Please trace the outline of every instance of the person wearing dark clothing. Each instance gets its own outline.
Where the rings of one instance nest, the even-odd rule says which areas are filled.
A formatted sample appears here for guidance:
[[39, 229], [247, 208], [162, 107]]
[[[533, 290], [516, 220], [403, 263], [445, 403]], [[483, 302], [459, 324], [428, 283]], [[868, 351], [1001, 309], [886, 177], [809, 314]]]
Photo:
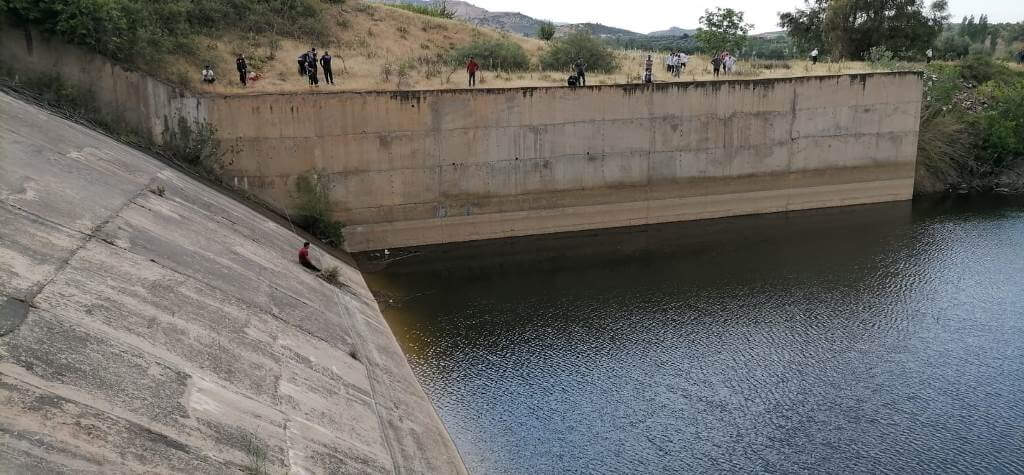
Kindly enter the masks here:
[[466, 67], [468, 78], [469, 87], [475, 87], [476, 82], [475, 79], [475, 74], [479, 68], [478, 64], [473, 57], [470, 57]]
[[245, 86], [247, 85], [248, 71], [247, 63], [243, 55], [239, 54], [236, 60], [236, 68], [239, 74], [239, 79], [242, 85]]
[[309, 81], [310, 86], [319, 86], [317, 58], [314, 48], [308, 55], [308, 59], [306, 64], [306, 68], [308, 73]]
[[309, 75], [306, 69], [306, 64], [308, 61], [308, 51], [298, 57], [298, 72], [301, 77], [305, 77]]
[[713, 76], [718, 78], [723, 62], [720, 56], [716, 56], [711, 60], [711, 64], [713, 68]]
[[300, 249], [298, 255], [299, 261], [302, 266], [315, 272], [320, 272], [321, 270], [312, 263], [309, 258], [309, 253], [310, 243], [306, 241]]
[[325, 83], [333, 85], [333, 75], [331, 63], [332, 58], [329, 53], [329, 51], [325, 51], [323, 56], [320, 59], [320, 64], [322, 68]]
[[585, 77], [586, 69], [586, 64], [581, 57], [574, 65], [575, 72], [578, 79], [578, 84], [581, 86], [586, 86], [586, 75]]

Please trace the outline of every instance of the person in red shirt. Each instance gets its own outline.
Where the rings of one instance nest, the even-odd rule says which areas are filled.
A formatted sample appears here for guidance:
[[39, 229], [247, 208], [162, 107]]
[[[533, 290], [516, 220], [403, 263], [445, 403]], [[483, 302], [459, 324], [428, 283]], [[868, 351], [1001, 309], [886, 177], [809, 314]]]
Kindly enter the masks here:
[[316, 272], [322, 271], [312, 263], [309, 259], [309, 251], [310, 243], [306, 241], [300, 249], [298, 255], [300, 264], [305, 267]]
[[479, 68], [478, 63], [474, 59], [474, 57], [470, 57], [466, 68], [468, 76], [469, 87], [475, 87], [475, 76], [476, 72]]

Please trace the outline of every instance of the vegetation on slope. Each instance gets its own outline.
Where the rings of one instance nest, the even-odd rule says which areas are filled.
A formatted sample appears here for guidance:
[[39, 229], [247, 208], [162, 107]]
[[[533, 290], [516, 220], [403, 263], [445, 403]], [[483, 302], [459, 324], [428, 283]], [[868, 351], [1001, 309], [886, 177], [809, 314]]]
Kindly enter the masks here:
[[919, 194], [945, 191], [987, 191], [1024, 192], [1024, 71], [1014, 69], [985, 56], [970, 56], [960, 63], [934, 63], [925, 70], [925, 92], [919, 141], [916, 190]]
[[123, 63], [158, 72], [169, 55], [196, 55], [200, 50], [202, 37], [219, 37], [228, 32], [242, 32], [272, 42], [281, 37], [324, 43], [329, 37], [323, 14], [326, 4], [340, 4], [341, 0], [199, 0], [79, 0], [68, 2], [24, 0], [0, 1], [0, 14], [19, 24], [31, 25], [47, 33], [54, 34], [70, 43], [82, 46]]

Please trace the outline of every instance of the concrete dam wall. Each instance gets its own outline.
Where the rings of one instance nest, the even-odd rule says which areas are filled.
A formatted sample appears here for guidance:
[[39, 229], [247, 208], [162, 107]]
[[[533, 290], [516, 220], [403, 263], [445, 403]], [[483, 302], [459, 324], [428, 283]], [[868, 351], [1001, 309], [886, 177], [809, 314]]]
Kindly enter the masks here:
[[102, 108], [160, 141], [179, 118], [213, 123], [227, 153], [224, 172], [230, 182], [285, 210], [294, 209], [296, 177], [315, 171], [329, 188], [334, 216], [345, 224], [346, 249], [356, 251], [879, 202], [910, 199], [912, 195], [922, 86], [919, 73], [904, 72], [644, 85], [382, 92], [322, 92], [298, 94], [193, 95], [55, 41], [11, 29], [3, 30], [3, 59], [26, 71], [57, 71], [73, 82], [94, 91]]
[[916, 72], [666, 84], [543, 88], [234, 96], [203, 98], [205, 111], [233, 152], [226, 172], [236, 183], [275, 203], [289, 203], [295, 176], [315, 169], [328, 177], [336, 216], [346, 224], [346, 248], [354, 251], [835, 206], [910, 199], [912, 194], [922, 83]]
[[341, 286], [329, 285], [298, 265], [296, 255], [303, 238], [227, 196], [127, 146], [0, 93], [0, 473], [466, 473], [462, 461], [442, 423], [418, 383], [357, 268], [314, 249], [314, 259], [339, 269]]

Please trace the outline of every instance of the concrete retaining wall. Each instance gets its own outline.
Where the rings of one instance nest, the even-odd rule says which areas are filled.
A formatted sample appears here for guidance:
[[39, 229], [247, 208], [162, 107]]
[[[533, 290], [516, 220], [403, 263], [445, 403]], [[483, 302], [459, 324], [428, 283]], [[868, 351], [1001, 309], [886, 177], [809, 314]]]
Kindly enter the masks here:
[[644, 85], [461, 90], [192, 96], [150, 77], [125, 70], [96, 55], [18, 30], [2, 29], [4, 60], [28, 71], [59, 72], [73, 83], [93, 89], [103, 109], [159, 140], [178, 117], [214, 123], [227, 152], [225, 174], [235, 184], [284, 209], [293, 208], [295, 177], [316, 169], [328, 179], [335, 216], [345, 223], [346, 248], [351, 251], [429, 244], [909, 199], [912, 194], [922, 83], [919, 74], [908, 72]]
[[779, 79], [588, 87], [262, 95], [205, 98], [203, 106], [233, 151], [227, 172], [240, 185], [275, 203], [290, 203], [295, 176], [316, 168], [329, 176], [337, 217], [346, 223], [347, 249], [357, 251], [384, 248], [909, 199], [912, 195], [922, 83], [917, 73], [885, 73]]
[[147, 75], [127, 69], [105, 58], [35, 31], [18, 29], [0, 25], [0, 62], [5, 63], [21, 74], [59, 74], [63, 80], [92, 94], [101, 112], [159, 143], [163, 142], [170, 127], [176, 126], [178, 117], [184, 117], [191, 123], [205, 121], [205, 116], [198, 97], [181, 89]]

